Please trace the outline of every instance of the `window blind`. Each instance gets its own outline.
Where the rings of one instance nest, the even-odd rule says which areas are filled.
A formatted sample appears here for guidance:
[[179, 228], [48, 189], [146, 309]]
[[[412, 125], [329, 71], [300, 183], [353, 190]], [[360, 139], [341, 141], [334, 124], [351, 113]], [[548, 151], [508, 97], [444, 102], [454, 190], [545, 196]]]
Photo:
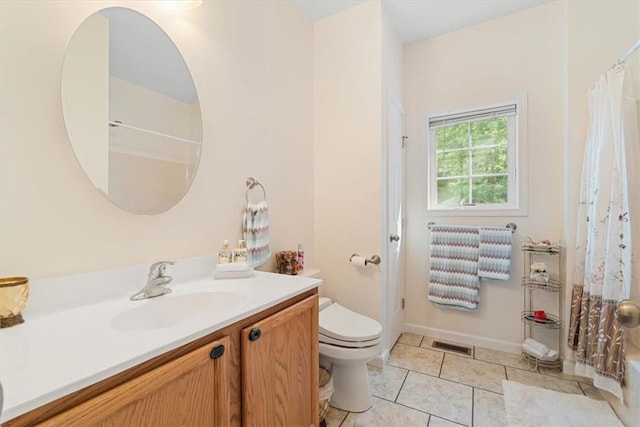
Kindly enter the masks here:
[[429, 129], [434, 129], [459, 123], [476, 121], [496, 117], [515, 115], [517, 107], [516, 104], [511, 104], [490, 108], [477, 110], [454, 114], [432, 117], [429, 118]]

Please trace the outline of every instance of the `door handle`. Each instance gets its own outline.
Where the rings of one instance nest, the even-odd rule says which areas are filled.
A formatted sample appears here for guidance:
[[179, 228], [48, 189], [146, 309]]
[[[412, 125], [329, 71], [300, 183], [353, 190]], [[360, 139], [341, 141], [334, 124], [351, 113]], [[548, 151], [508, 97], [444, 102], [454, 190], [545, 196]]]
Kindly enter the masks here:
[[628, 300], [619, 300], [616, 304], [615, 317], [621, 325], [625, 328], [632, 329], [640, 326], [640, 305], [639, 305], [632, 301], [627, 299]]
[[391, 242], [398, 241], [400, 240], [400, 236], [397, 234], [391, 234], [390, 236], [390, 240]]

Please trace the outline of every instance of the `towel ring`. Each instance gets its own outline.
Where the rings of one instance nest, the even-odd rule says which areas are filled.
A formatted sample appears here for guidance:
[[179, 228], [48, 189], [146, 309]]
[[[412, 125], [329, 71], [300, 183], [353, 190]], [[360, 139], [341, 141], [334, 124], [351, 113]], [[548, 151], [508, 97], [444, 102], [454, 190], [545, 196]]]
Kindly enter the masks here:
[[263, 196], [263, 200], [267, 199], [266, 198], [266, 191], [263, 185], [253, 177], [248, 177], [246, 180], [246, 186], [245, 199], [248, 204], [249, 202], [248, 197], [249, 191], [253, 189], [257, 186], [259, 186], [262, 190]]

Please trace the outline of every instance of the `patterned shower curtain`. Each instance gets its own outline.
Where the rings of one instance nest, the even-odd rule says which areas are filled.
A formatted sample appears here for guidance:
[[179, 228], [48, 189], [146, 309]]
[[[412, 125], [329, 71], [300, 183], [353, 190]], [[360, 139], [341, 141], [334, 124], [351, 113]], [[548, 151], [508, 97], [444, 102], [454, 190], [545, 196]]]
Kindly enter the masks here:
[[[608, 391], [622, 399], [622, 384], [624, 376], [624, 331], [614, 316], [616, 300], [629, 297], [631, 284], [631, 225], [629, 207], [629, 184], [634, 192], [638, 191], [637, 183], [629, 181], [628, 168], [639, 166], [627, 160], [630, 144], [639, 144], [636, 103], [632, 95], [632, 77], [629, 68], [621, 70], [610, 69], [606, 74], [601, 76], [589, 92], [590, 121], [582, 173], [578, 217], [576, 256], [576, 266], [574, 271], [570, 321], [568, 336], [568, 346], [575, 352], [576, 374], [593, 378], [595, 386]], [[634, 216], [635, 226], [640, 225], [640, 221]]]

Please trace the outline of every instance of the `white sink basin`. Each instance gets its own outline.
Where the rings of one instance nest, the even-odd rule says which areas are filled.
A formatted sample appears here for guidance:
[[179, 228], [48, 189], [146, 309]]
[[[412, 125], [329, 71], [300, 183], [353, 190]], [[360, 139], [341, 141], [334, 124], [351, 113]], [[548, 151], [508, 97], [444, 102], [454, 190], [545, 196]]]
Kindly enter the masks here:
[[111, 325], [114, 329], [128, 331], [151, 330], [172, 327], [197, 317], [204, 317], [235, 308], [241, 300], [241, 296], [235, 293], [220, 291], [205, 291], [178, 295], [170, 294], [140, 301], [131, 302], [132, 308], [118, 315], [112, 320]]

